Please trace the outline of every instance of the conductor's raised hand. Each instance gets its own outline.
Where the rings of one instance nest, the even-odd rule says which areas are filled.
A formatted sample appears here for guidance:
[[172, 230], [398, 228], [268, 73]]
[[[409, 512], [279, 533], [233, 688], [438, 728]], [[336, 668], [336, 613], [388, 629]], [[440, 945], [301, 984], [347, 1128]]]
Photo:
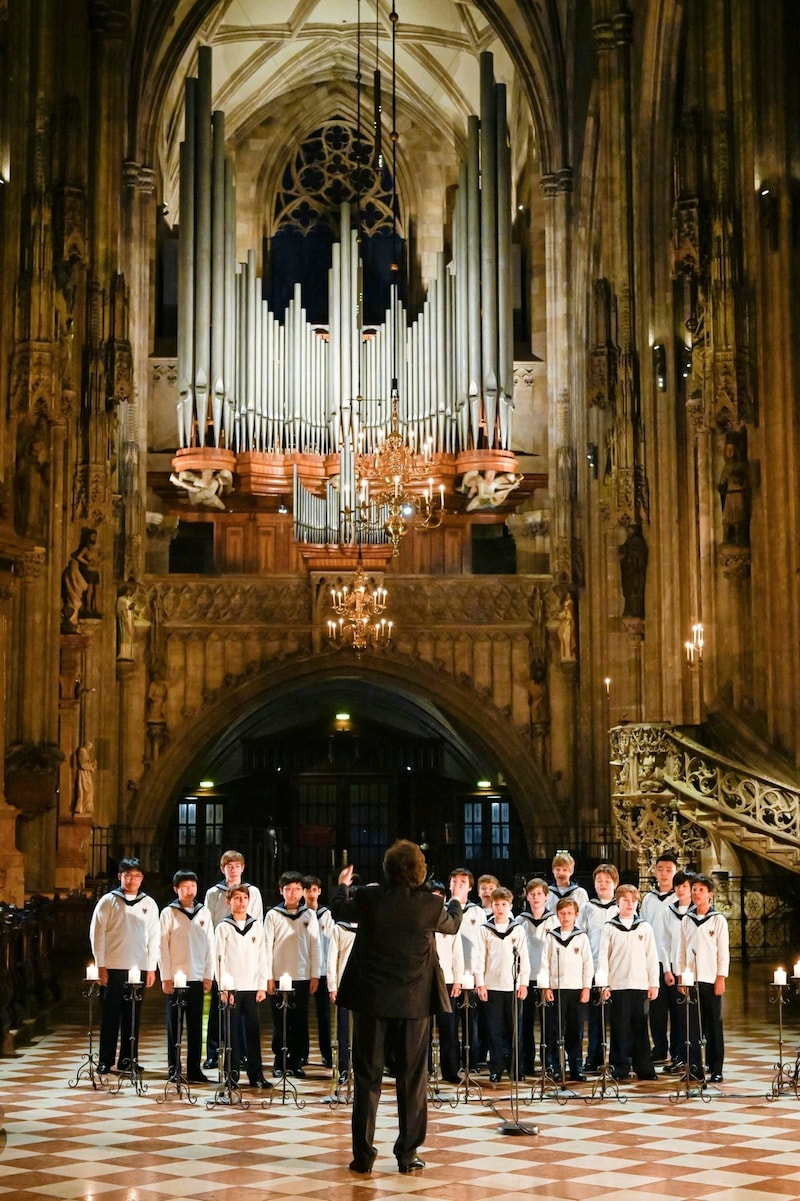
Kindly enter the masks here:
[[341, 870], [339, 874], [338, 881], [339, 884], [349, 888], [352, 883], [354, 869], [352, 863]]
[[469, 893], [469, 882], [466, 876], [458, 875], [451, 881], [451, 897], [459, 901], [463, 907], [466, 904]]

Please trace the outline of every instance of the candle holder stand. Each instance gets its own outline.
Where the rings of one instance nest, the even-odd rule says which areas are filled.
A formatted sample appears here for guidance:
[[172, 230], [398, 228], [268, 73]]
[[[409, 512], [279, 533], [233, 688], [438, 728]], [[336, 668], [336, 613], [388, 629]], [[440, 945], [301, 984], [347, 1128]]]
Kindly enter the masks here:
[[547, 1040], [547, 1013], [550, 1003], [545, 1000], [545, 989], [537, 988], [537, 998], [535, 1002], [536, 1007], [541, 1012], [540, 1072], [538, 1077], [534, 1079], [529, 1098], [529, 1103], [536, 1101], [542, 1101], [546, 1098], [554, 1098], [561, 1104], [566, 1104], [566, 1096], [562, 1097], [559, 1085], [548, 1066]]
[[477, 1003], [473, 996], [474, 989], [463, 987], [458, 1008], [462, 1011], [464, 1024], [464, 1073], [456, 1088], [454, 1097], [450, 1103], [452, 1107], [456, 1107], [462, 1100], [465, 1104], [472, 1098], [478, 1100], [481, 1104], [485, 1104], [481, 1087], [471, 1068], [471, 1049], [470, 1032], [471, 1010], [475, 1009]]
[[706, 1043], [702, 1023], [702, 1014], [699, 1001], [699, 991], [696, 984], [685, 986], [685, 993], [679, 992], [678, 1003], [687, 1005], [686, 1028], [685, 1062], [680, 1075], [676, 1082], [676, 1090], [669, 1095], [670, 1102], [674, 1104], [697, 1098], [708, 1104], [711, 1100], [704, 1079], [697, 1080], [692, 1076], [691, 1051], [692, 1040], [691, 1033], [693, 1007], [696, 1007], [698, 1027], [698, 1040], [700, 1049], [701, 1069], [705, 1059], [705, 1049]]
[[99, 981], [85, 979], [86, 987], [82, 994], [88, 1001], [88, 1027], [87, 1032], [88, 1048], [79, 1065], [75, 1077], [68, 1081], [68, 1087], [75, 1088], [84, 1076], [88, 1078], [94, 1090], [103, 1085], [103, 1078], [98, 1071], [99, 1060], [94, 1051], [94, 1024], [93, 1007], [94, 1001], [99, 995]]
[[282, 1039], [280, 1077], [280, 1105], [286, 1105], [287, 1095], [295, 1106], [299, 1109], [305, 1108], [306, 1102], [299, 1097], [297, 1088], [290, 1079], [288, 1064], [288, 1045], [287, 1028], [288, 1010], [294, 1007], [293, 996], [294, 998], [294, 989], [280, 989], [277, 1007], [281, 1013]]
[[779, 1054], [778, 1061], [774, 1066], [775, 1071], [772, 1079], [770, 1091], [766, 1095], [767, 1100], [773, 1101], [790, 1092], [797, 1098], [800, 1094], [800, 1081], [798, 1077], [798, 1070], [800, 1066], [800, 1052], [796, 1057], [793, 1069], [789, 1069], [784, 1063], [783, 1050], [783, 1009], [790, 999], [788, 995], [790, 983], [782, 984], [773, 981], [770, 985], [769, 1002], [777, 1006], [778, 1022], [778, 1046]]
[[428, 1081], [428, 1100], [435, 1108], [440, 1108], [444, 1103], [440, 1088], [441, 1080], [440, 1045], [438, 1015], [434, 1014], [432, 1018], [431, 1059], [431, 1070]]
[[213, 1097], [207, 1100], [206, 1105], [207, 1109], [212, 1109], [219, 1105], [236, 1106], [247, 1110], [251, 1104], [243, 1098], [238, 1082], [238, 1072], [234, 1075], [232, 1064], [232, 1017], [235, 1005], [235, 990], [225, 990], [226, 1001], [222, 1001], [223, 991], [219, 989], [219, 1012], [220, 1018], [219, 1033], [218, 1084]]
[[182, 1047], [185, 1027], [185, 1019], [188, 996], [188, 987], [175, 987], [170, 1002], [170, 1009], [175, 1011], [175, 1065], [171, 1071], [161, 1097], [157, 1098], [157, 1103], [164, 1103], [172, 1092], [181, 1101], [185, 1095], [190, 1104], [196, 1104], [197, 1098], [192, 1095], [191, 1087], [183, 1067]]
[[[525, 1136], [539, 1135], [538, 1127], [521, 1123], [519, 1113], [520, 1050], [519, 1037], [520, 1020], [519, 997], [519, 975], [520, 963], [518, 950], [514, 947], [513, 952], [512, 1048], [511, 1065], [511, 1119], [502, 1119], [497, 1133], [513, 1136]], [[499, 1111], [492, 1106], [495, 1112], [499, 1115]]]
[[137, 1007], [141, 1002], [143, 998], [144, 985], [141, 981], [135, 982], [129, 980], [123, 986], [123, 1004], [128, 1003], [130, 1007], [130, 1028], [129, 1051], [127, 1059], [122, 1059], [122, 1063], [127, 1063], [127, 1067], [119, 1069], [116, 1087], [110, 1091], [117, 1095], [125, 1084], [130, 1085], [138, 1097], [147, 1092], [147, 1084], [143, 1081], [141, 1068], [138, 1062], [138, 1041], [136, 1025]]
[[[348, 1013], [347, 1027], [348, 1066], [346, 1071], [340, 1067], [339, 1046], [339, 1039], [334, 1040], [332, 1048], [332, 1074], [328, 1100], [331, 1105], [344, 1105], [352, 1102], [352, 1015]], [[337, 1036], [339, 1029], [339, 1013], [337, 1008], [337, 1019], [336, 1024]]]
[[625, 1104], [628, 1098], [621, 1093], [618, 1083], [611, 1070], [609, 1036], [606, 1009], [611, 1000], [605, 996], [605, 986], [598, 986], [594, 985], [592, 990], [595, 995], [593, 1003], [600, 1008], [601, 1028], [602, 1064], [599, 1076], [593, 1081], [590, 1095], [584, 1099], [588, 1104], [603, 1102], [608, 1095], [615, 1101]]

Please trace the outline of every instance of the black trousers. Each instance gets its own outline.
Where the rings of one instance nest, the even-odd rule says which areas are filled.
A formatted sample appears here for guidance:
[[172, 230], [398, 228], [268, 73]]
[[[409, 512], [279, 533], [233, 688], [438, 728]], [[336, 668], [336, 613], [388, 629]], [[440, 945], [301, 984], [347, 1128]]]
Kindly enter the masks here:
[[705, 1053], [706, 1062], [705, 1067], [710, 1074], [722, 1074], [724, 1058], [724, 1044], [722, 1018], [722, 996], [714, 995], [714, 983], [697, 982], [698, 1005], [687, 1005], [690, 1048], [690, 1067], [703, 1070], [700, 1026], [702, 1022], [702, 1034], [706, 1040]]
[[231, 1017], [231, 1070], [234, 1080], [238, 1081], [242, 1060], [246, 1056], [248, 1078], [252, 1084], [263, 1078], [263, 1071], [258, 1004], [255, 990], [235, 991], [235, 1001]]
[[389, 1060], [394, 1067], [399, 1130], [394, 1146], [394, 1153], [400, 1165], [414, 1160], [418, 1147], [424, 1142], [427, 1126], [427, 1060], [431, 1018], [409, 1019], [381, 1019], [357, 1011], [354, 1015], [353, 1059], [354, 1091], [352, 1118], [352, 1141], [354, 1161], [361, 1167], [371, 1166], [377, 1153], [374, 1143], [374, 1133], [384, 1065]]
[[[184, 1012], [183, 1038], [181, 1052], [186, 1076], [197, 1078], [201, 1069], [202, 1043], [202, 1018], [204, 995], [202, 980], [188, 982]], [[178, 1033], [179, 1011], [174, 994], [167, 997], [166, 1020], [167, 1030], [168, 1064], [171, 1075], [177, 1064], [176, 1042]]]
[[654, 1074], [651, 1060], [646, 1008], [647, 991], [634, 989], [613, 989], [611, 995], [611, 1002], [607, 1010], [607, 1018], [610, 1022], [610, 1065], [622, 1075], [627, 1074], [632, 1067], [638, 1076], [648, 1078]]
[[580, 1002], [580, 989], [554, 989], [554, 1004], [548, 1010], [547, 1045], [547, 1057], [550, 1068], [557, 1072], [561, 1070], [559, 1047], [559, 1005], [560, 1007], [560, 1031], [563, 1042], [566, 1065], [571, 1073], [579, 1073], [582, 1066], [582, 1050], [584, 1018], [586, 1006]]
[[[132, 1053], [134, 1062], [138, 1061], [138, 1044], [140, 1021], [141, 1001], [131, 1001], [130, 996], [125, 997], [128, 974], [127, 969], [108, 969], [108, 984], [100, 989], [101, 1019], [98, 1053], [99, 1062], [110, 1067], [114, 1064], [118, 1036], [120, 1041], [118, 1066], [124, 1069], [129, 1067]], [[140, 994], [144, 993], [144, 982], [138, 990]]]
[[514, 1011], [516, 1003], [517, 1019], [517, 1047], [520, 1057], [522, 1052], [521, 1039], [523, 1009], [521, 1001], [515, 999], [514, 990], [488, 990], [486, 1005], [489, 1051], [489, 1065], [492, 1073], [500, 1074], [504, 1071], [515, 1074], [515, 1066], [513, 1062], [514, 1048]]

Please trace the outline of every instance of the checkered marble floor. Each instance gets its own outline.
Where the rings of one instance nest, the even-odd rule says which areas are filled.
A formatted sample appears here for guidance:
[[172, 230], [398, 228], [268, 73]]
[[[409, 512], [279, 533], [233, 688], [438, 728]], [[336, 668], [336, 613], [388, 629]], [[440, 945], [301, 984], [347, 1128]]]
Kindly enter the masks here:
[[[263, 1109], [260, 1094], [245, 1090], [250, 1109], [205, 1106], [214, 1088], [196, 1087], [197, 1104], [165, 1096], [163, 1006], [154, 992], [147, 995], [140, 1057], [146, 1066], [147, 1093], [138, 1097], [128, 1085], [116, 1094], [109, 1087], [94, 1089], [86, 1077], [71, 1088], [86, 1048], [86, 1022], [66, 1023], [11, 1059], [0, 1060], [0, 1099], [5, 1115], [0, 1143], [0, 1201], [164, 1201], [175, 1198], [252, 1201], [390, 1201], [411, 1196], [439, 1201], [491, 1201], [529, 1192], [540, 1201], [642, 1201], [643, 1197], [669, 1196], [677, 1201], [751, 1201], [800, 1197], [800, 1101], [791, 1094], [767, 1101], [777, 1052], [777, 1008], [768, 1003], [765, 982], [772, 971], [760, 963], [749, 970], [749, 986], [737, 972], [727, 993], [725, 1082], [689, 1099], [675, 1101], [675, 1079], [621, 1086], [624, 1103], [608, 1096], [598, 1104], [587, 1103], [591, 1084], [531, 1101], [530, 1081], [520, 1086], [519, 1122], [537, 1127], [538, 1134], [504, 1135], [499, 1122], [512, 1117], [508, 1085], [494, 1086], [481, 1076], [483, 1098], [451, 1105], [455, 1090], [442, 1086], [443, 1105], [430, 1106], [428, 1139], [422, 1153], [428, 1167], [420, 1175], [399, 1176], [392, 1154], [395, 1111], [391, 1081], [386, 1080], [378, 1127], [379, 1156], [371, 1178], [350, 1174], [349, 1106], [329, 1104], [329, 1073], [312, 1065], [305, 1081], [297, 1082], [303, 1109], [277, 1096]], [[793, 1063], [800, 1032], [800, 998], [785, 1006], [785, 1056]]]

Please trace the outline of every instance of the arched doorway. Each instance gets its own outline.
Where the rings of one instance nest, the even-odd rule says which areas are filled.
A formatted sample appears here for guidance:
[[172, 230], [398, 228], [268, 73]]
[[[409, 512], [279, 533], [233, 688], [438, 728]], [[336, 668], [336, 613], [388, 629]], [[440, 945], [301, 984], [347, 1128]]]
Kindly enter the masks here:
[[342, 862], [352, 861], [368, 880], [376, 877], [385, 845], [399, 835], [426, 843], [430, 868], [442, 875], [464, 860], [476, 871], [491, 870], [509, 880], [532, 869], [537, 828], [557, 825], [559, 815], [553, 795], [524, 741], [496, 709], [453, 681], [392, 656], [359, 662], [346, 655], [292, 660], [239, 685], [207, 711], [181, 741], [170, 745], [137, 795], [133, 825], [155, 829], [167, 872], [178, 858], [204, 875], [212, 874], [222, 845], [241, 844], [257, 882], [269, 885], [289, 865], [330, 879]]

